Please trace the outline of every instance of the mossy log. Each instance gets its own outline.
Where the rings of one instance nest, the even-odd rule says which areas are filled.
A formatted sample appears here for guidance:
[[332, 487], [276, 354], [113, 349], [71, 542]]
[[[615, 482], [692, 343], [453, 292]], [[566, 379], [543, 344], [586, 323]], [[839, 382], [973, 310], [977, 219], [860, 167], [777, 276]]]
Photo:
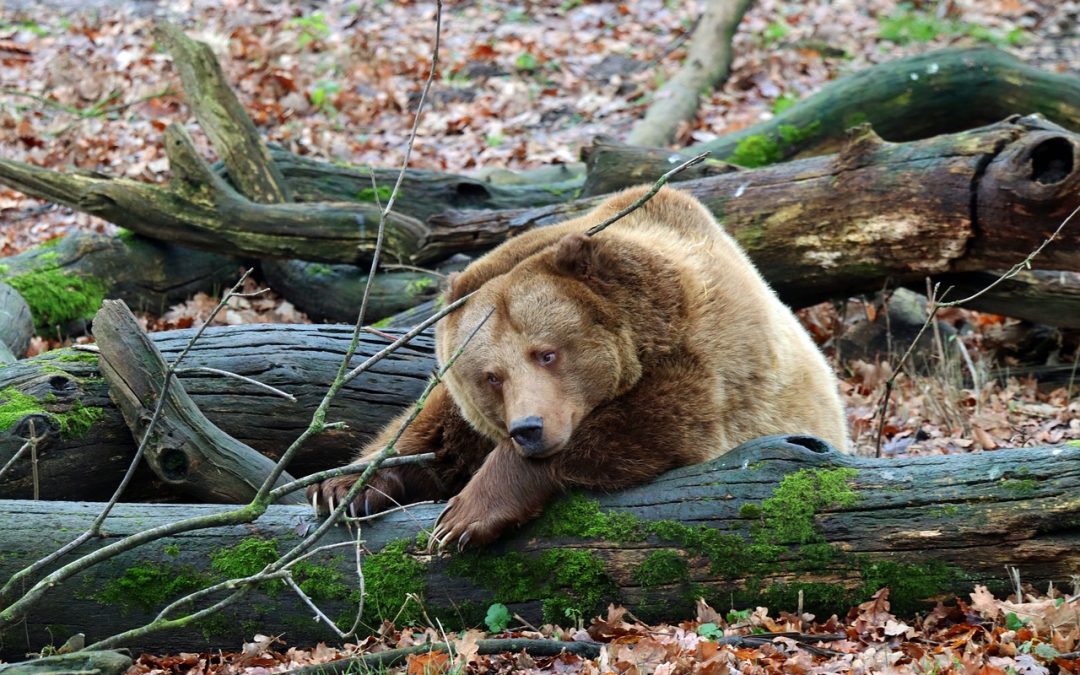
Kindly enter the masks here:
[[172, 244], [127, 233], [119, 236], [79, 233], [52, 240], [46, 244], [0, 260], [0, 280], [17, 290], [28, 306], [38, 334], [52, 336], [83, 333], [104, 297], [120, 298], [137, 311], [163, 312], [172, 304], [180, 302], [198, 292], [212, 293], [234, 280], [240, 267], [239, 261], [227, 255], [189, 250]]
[[[355, 322], [367, 281], [367, 271], [352, 265], [333, 265], [291, 260], [287, 261], [263, 261], [260, 267], [264, 281], [273, 289], [314, 320], [348, 323]], [[381, 325], [384, 319], [437, 298], [443, 289], [446, 266], [440, 266], [440, 270], [424, 271], [420, 268], [405, 270], [381, 271], [376, 274], [370, 292], [365, 323]], [[462, 265], [458, 264], [448, 269], [460, 269]]]
[[34, 332], [34, 326], [29, 307], [19, 292], [7, 284], [0, 281], [0, 365], [12, 362], [24, 355]]
[[[303, 431], [343, 358], [352, 331], [349, 326], [277, 325], [249, 325], [209, 328], [187, 356], [178, 378], [196, 405], [220, 430], [274, 459]], [[63, 349], [0, 367], [0, 466], [23, 445], [33, 419], [37, 433], [45, 436], [39, 447], [38, 470], [42, 499], [101, 500], [111, 495], [133, 456], [135, 443], [102, 378], [97, 354]], [[327, 431], [311, 439], [288, 470], [296, 476], [341, 465], [370, 437], [419, 396], [434, 366], [433, 343], [430, 335], [422, 335], [344, 387], [328, 412], [327, 422], [342, 421], [348, 428]], [[0, 498], [30, 497], [33, 493], [33, 473], [29, 459], [18, 461], [0, 480]], [[134, 479], [125, 499], [177, 499], [178, 492], [145, 469]], [[155, 332], [148, 337], [167, 359], [172, 361], [189, 341], [193, 330]], [[197, 368], [213, 368], [249, 377], [295, 396], [295, 403], [243, 382]], [[364, 334], [353, 366], [388, 344], [383, 336]]]
[[[582, 198], [614, 192], [635, 185], [653, 182], [663, 175], [691, 157], [669, 149], [640, 147], [625, 144], [606, 136], [597, 136], [589, 146], [583, 147], [581, 153], [586, 165], [586, 177], [581, 192]], [[672, 178], [672, 182], [682, 182], [703, 177], [731, 173], [741, 169], [736, 165], [708, 158], [702, 162], [686, 169]]]
[[884, 139], [895, 142], [915, 140], [989, 124], [1015, 114], [1040, 114], [1072, 131], [1080, 131], [1080, 78], [1031, 67], [1007, 53], [990, 47], [941, 50], [885, 62], [831, 82], [813, 95], [767, 121], [686, 149], [687, 157], [709, 150], [714, 158], [753, 167], [801, 156], [831, 152], [843, 145], [847, 129], [869, 122]]
[[[406, 592], [422, 595], [428, 615], [447, 626], [480, 625], [489, 603], [502, 602], [534, 624], [552, 620], [569, 625], [577, 615], [590, 616], [610, 602], [621, 603], [646, 620], [680, 620], [692, 615], [693, 599], [703, 596], [716, 608], [765, 606], [794, 612], [802, 591], [805, 610], [823, 617], [843, 611], [887, 585], [895, 612], [907, 616], [953, 594], [966, 595], [976, 583], [1007, 589], [1005, 565], [1018, 566], [1022, 581], [1044, 589], [1052, 580], [1059, 588], [1080, 572], [1076, 551], [1080, 512], [1080, 448], [1070, 445], [945, 456], [875, 459], [839, 455], [818, 440], [801, 437], [772, 437], [747, 443], [715, 461], [670, 472], [648, 485], [606, 495], [571, 495], [549, 506], [539, 520], [487, 550], [437, 557], [420, 554], [413, 545], [418, 529], [430, 528], [442, 506], [422, 504], [364, 525], [365, 624], [376, 628], [382, 618], [398, 617], [399, 624], [420, 619], [418, 606], [405, 602]], [[3, 650], [19, 653], [51, 640], [62, 641], [70, 632], [86, 632], [88, 642], [147, 620], [169, 598], [219, 579], [225, 572], [254, 570], [298, 541], [312, 515], [303, 507], [274, 506], [253, 525], [203, 531], [158, 542], [105, 563], [49, 593], [28, 618], [4, 635]], [[328, 630], [310, 621], [311, 612], [285, 590], [250, 593], [238, 607], [200, 629], [149, 636], [127, 647], [152, 650], [235, 649], [255, 632], [281, 635], [294, 646], [333, 638]], [[85, 503], [0, 501], [1, 578], [53, 549], [86, 524], [98, 507]], [[296, 574], [331, 617], [346, 619], [357, 585], [351, 553], [336, 551]], [[187, 505], [120, 505], [106, 524], [109, 540], [177, 518], [207, 513], [215, 507]], [[335, 527], [326, 542], [344, 541], [348, 531]]]
[[[983, 270], [1008, 267], [1024, 259], [1077, 206], [1080, 181], [1080, 136], [1035, 117], [1010, 119], [988, 127], [906, 143], [886, 143], [866, 127], [854, 133], [840, 153], [682, 182], [677, 186], [703, 201], [744, 248], [782, 299], [794, 306], [805, 306], [825, 299], [880, 289], [887, 279], [898, 284], [948, 272]], [[454, 251], [487, 248], [521, 232], [578, 216], [594, 208], [603, 198], [594, 197], [536, 209], [444, 213], [429, 220], [431, 231], [418, 257], [436, 258]], [[1039, 268], [1080, 271], [1080, 227], [1069, 227], [1032, 262]]]

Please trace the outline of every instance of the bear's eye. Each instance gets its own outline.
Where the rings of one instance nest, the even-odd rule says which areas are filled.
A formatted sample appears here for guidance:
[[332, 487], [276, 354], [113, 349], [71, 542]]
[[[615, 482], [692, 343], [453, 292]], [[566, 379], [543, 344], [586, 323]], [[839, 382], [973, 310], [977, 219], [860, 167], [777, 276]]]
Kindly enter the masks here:
[[498, 386], [502, 384], [501, 380], [498, 376], [493, 373], [487, 373], [486, 378], [487, 382], [493, 386]]
[[540, 354], [538, 358], [540, 364], [544, 366], [548, 366], [554, 363], [556, 359], [556, 351], [545, 351]]

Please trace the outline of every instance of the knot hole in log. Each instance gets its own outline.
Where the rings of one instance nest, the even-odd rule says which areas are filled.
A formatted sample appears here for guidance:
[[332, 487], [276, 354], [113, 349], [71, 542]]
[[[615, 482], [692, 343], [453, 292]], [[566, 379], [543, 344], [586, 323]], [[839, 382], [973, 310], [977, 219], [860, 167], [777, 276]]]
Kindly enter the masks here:
[[1074, 158], [1076, 150], [1071, 142], [1063, 137], [1052, 137], [1044, 140], [1033, 147], [1030, 154], [1031, 172], [1031, 180], [1044, 185], [1052, 185], [1063, 181], [1072, 173], [1074, 166]]
[[482, 204], [491, 198], [491, 192], [485, 187], [477, 183], [467, 182], [460, 182], [455, 187], [456, 198], [453, 203], [454, 207], [462, 208]]
[[166, 448], [159, 453], [158, 460], [161, 478], [169, 482], [182, 483], [188, 480], [190, 463], [187, 453], [178, 448]]

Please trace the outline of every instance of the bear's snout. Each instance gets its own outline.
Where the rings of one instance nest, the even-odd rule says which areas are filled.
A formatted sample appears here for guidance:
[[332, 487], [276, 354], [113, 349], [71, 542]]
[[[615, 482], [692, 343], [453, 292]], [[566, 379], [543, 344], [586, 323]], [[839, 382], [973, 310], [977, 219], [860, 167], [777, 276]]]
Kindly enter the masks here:
[[542, 455], [546, 448], [543, 441], [543, 433], [544, 427], [542, 417], [533, 415], [514, 420], [511, 424], [509, 430], [511, 437], [527, 457]]

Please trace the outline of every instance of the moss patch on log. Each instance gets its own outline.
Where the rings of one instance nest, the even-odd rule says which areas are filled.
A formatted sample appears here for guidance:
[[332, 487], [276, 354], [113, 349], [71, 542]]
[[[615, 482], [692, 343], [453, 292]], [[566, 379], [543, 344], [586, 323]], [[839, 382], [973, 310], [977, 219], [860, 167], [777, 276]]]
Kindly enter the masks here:
[[56, 263], [57, 253], [47, 252], [37, 257], [46, 263], [41, 268], [22, 274], [5, 277], [4, 281], [18, 291], [29, 306], [38, 334], [50, 334], [58, 326], [63, 327], [74, 320], [91, 319], [107, 293], [107, 285], [102, 281], [62, 270]]
[[119, 608], [122, 613], [127, 614], [135, 610], [139, 610], [148, 612], [162, 608], [171, 600], [209, 585], [211, 577], [188, 566], [164, 564], [149, 562], [127, 567], [119, 577], [109, 580], [93, 598], [103, 604]]
[[[396, 618], [399, 625], [411, 624], [421, 619], [421, 609], [416, 603], [406, 602], [409, 594], [422, 596], [426, 590], [426, 566], [409, 555], [408, 548], [411, 543], [407, 540], [399, 540], [388, 544], [379, 551], [366, 557], [363, 562], [363, 568], [366, 592], [364, 614], [369, 624], [377, 626], [377, 620]], [[374, 624], [370, 619], [373, 615], [377, 619]]]
[[783, 124], [779, 125], [776, 135], [757, 134], [741, 139], [732, 153], [724, 159], [729, 162], [747, 168], [756, 168], [777, 163], [784, 160], [791, 148], [804, 142], [816, 135], [820, 129], [820, 122], [815, 122], [805, 127]]
[[40, 401], [32, 396], [23, 393], [14, 388], [9, 387], [0, 392], [0, 431], [9, 430], [29, 415], [43, 415], [56, 422], [60, 430], [61, 437], [67, 439], [78, 438], [89, 430], [95, 422], [105, 414], [101, 407], [86, 406], [77, 401], [66, 411], [59, 413], [49, 411], [45, 404], [55, 402], [56, 398], [51, 394]]

